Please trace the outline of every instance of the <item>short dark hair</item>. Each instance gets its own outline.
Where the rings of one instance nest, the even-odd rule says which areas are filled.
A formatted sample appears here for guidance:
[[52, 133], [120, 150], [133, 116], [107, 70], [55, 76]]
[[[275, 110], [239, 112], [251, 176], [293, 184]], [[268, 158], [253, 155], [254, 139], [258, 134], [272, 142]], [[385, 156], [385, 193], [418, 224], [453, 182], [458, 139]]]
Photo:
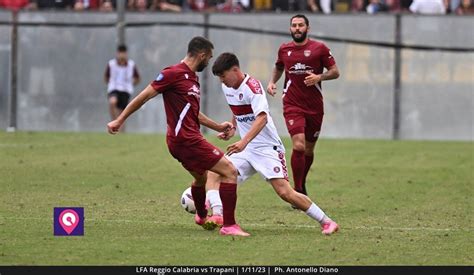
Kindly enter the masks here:
[[127, 52], [127, 46], [123, 44], [119, 44], [121, 45], [118, 45], [117, 50], [119, 52]]
[[235, 66], [239, 67], [239, 61], [236, 55], [232, 53], [226, 52], [219, 55], [219, 56], [214, 63], [212, 69], [213, 74], [217, 76], [221, 75], [221, 74]]
[[309, 21], [307, 17], [305, 15], [301, 14], [298, 14], [294, 15], [292, 18], [291, 16], [290, 22], [290, 26], [292, 21], [295, 18], [303, 18], [305, 22], [306, 25], [309, 26]]
[[206, 52], [206, 53], [210, 51], [214, 48], [213, 44], [207, 39], [203, 37], [198, 36], [193, 38], [192, 38], [188, 45], [188, 49], [187, 53], [192, 56], [194, 56], [202, 52]]

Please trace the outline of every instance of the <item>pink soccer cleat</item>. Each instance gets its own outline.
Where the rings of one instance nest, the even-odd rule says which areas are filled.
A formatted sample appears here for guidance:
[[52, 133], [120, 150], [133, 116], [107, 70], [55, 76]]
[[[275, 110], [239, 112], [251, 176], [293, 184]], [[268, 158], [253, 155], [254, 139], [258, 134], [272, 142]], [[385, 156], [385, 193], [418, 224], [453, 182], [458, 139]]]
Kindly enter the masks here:
[[322, 225], [322, 234], [326, 235], [330, 235], [338, 231], [339, 229], [339, 227], [337, 223], [331, 220], [330, 221], [323, 224]]
[[199, 216], [196, 212], [195, 217], [195, 223], [202, 226], [206, 223], [208, 218], [207, 216], [204, 218], [199, 217]]
[[227, 226], [223, 226], [220, 230], [220, 235], [224, 235], [241, 236], [246, 237], [251, 235], [249, 233], [245, 232], [241, 229], [239, 225], [235, 224], [233, 225]]
[[223, 225], [223, 217], [219, 215], [215, 215], [208, 217], [206, 222], [202, 225], [203, 228], [207, 230], [213, 230], [218, 227], [222, 227]]

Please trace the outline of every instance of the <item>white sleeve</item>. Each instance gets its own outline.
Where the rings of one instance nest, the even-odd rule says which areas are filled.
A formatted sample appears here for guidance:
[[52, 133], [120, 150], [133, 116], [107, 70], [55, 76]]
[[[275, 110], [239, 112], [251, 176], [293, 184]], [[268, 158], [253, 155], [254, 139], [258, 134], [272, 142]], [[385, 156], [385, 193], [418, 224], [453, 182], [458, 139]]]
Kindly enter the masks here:
[[262, 112], [265, 112], [268, 116], [269, 114], [269, 108], [265, 93], [254, 93], [249, 89], [248, 93], [250, 94], [251, 105], [254, 115], [256, 116]]

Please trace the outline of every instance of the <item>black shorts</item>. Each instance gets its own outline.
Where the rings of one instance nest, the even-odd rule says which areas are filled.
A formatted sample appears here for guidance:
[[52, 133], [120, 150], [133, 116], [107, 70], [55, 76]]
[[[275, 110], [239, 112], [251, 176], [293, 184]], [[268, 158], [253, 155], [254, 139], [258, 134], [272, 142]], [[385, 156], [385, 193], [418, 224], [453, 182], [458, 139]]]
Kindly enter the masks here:
[[108, 98], [112, 97], [116, 97], [117, 99], [117, 105], [116, 105], [118, 109], [124, 110], [127, 105], [128, 105], [130, 97], [130, 95], [128, 92], [124, 92], [116, 90], [114, 90], [108, 94]]

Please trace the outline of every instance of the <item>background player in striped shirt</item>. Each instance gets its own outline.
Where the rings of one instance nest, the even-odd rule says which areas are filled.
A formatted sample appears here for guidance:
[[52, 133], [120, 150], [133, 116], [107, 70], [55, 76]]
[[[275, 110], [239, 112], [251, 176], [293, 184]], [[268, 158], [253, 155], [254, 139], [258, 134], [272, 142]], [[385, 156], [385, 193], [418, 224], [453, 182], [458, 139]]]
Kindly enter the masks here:
[[[217, 59], [212, 68], [213, 74], [219, 77], [222, 83], [222, 90], [233, 114], [233, 126], [230, 131], [219, 133], [219, 137], [226, 140], [232, 137], [237, 129], [241, 139], [227, 147], [227, 155], [238, 171], [237, 183], [241, 183], [257, 172], [271, 184], [277, 194], [284, 200], [304, 211], [307, 215], [320, 223], [323, 234], [330, 235], [338, 230], [338, 225], [333, 221], [314, 203], [305, 195], [297, 192], [291, 188], [288, 178], [285, 157], [285, 150], [269, 112], [268, 104], [264, 90], [260, 82], [240, 70], [238, 58], [233, 53], [223, 53]], [[221, 180], [218, 174], [210, 172], [208, 176], [207, 188], [210, 205], [213, 210], [213, 216], [219, 216], [220, 199], [216, 191]]]
[[[324, 112], [321, 81], [339, 78], [339, 72], [335, 60], [327, 46], [323, 43], [308, 38], [307, 34], [310, 29], [308, 19], [303, 15], [294, 15], [290, 21], [290, 30], [293, 41], [281, 45], [278, 51], [278, 55], [267, 90], [270, 95], [274, 96], [276, 92], [276, 83], [285, 71], [285, 78], [283, 96], [283, 108], [286, 125], [292, 140], [292, 147], [291, 163], [295, 188], [296, 191], [306, 194], [306, 178], [314, 158], [314, 149], [320, 133]], [[327, 71], [323, 72], [325, 67]]]

